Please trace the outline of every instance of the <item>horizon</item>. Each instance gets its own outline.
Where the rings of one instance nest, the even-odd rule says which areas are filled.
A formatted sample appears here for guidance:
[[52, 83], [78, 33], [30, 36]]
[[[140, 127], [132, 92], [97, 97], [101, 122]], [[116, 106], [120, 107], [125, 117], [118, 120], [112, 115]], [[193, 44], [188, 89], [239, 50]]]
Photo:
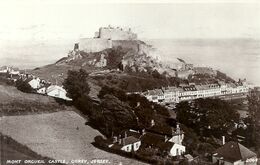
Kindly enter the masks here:
[[38, 42], [47, 40], [58, 39], [75, 40], [84, 37], [93, 37], [98, 28], [110, 25], [117, 27], [130, 27], [132, 31], [138, 34], [139, 38], [146, 38], [150, 39], [159, 38], [247, 38], [256, 38], [260, 39], [260, 23], [257, 18], [260, 18], [260, 3], [174, 3], [162, 4], [158, 3], [154, 4], [144, 3], [119, 3], [115, 4], [111, 3], [82, 3], [77, 2], [65, 3], [55, 1], [52, 3], [3, 3], [0, 7], [0, 17], [2, 21], [0, 28], [1, 41], [27, 41], [29, 40]]

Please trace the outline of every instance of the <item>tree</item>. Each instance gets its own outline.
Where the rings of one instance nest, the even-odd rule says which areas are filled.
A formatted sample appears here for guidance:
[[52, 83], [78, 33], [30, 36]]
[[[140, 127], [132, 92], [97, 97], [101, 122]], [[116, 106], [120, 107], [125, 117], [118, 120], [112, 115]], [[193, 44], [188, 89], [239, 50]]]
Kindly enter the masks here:
[[219, 137], [226, 134], [230, 129], [234, 127], [234, 124], [238, 122], [239, 120], [239, 115], [231, 105], [224, 101], [219, 99], [212, 99], [206, 98], [208, 99], [198, 99], [190, 103], [186, 102], [182, 102], [178, 104], [176, 108], [177, 114], [177, 120], [182, 123], [192, 128], [198, 133], [202, 136], [210, 136], [212, 135], [216, 137]]
[[73, 99], [73, 101], [77, 100], [79, 98], [84, 95], [86, 95], [89, 93], [90, 89], [90, 88], [87, 82], [88, 73], [85, 70], [81, 69], [79, 71], [71, 70], [68, 71], [67, 77], [64, 82], [63, 85], [65, 89], [67, 92], [67, 96]]
[[19, 79], [16, 81], [16, 85], [17, 89], [21, 91], [27, 93], [31, 93], [36, 91], [26, 82], [21, 79]]
[[250, 128], [251, 126], [252, 143], [255, 144], [255, 148], [256, 150], [260, 149], [260, 125], [259, 121], [260, 117], [260, 92], [259, 92], [256, 87], [255, 89], [251, 91], [248, 97], [249, 109], [249, 123], [251, 123]]

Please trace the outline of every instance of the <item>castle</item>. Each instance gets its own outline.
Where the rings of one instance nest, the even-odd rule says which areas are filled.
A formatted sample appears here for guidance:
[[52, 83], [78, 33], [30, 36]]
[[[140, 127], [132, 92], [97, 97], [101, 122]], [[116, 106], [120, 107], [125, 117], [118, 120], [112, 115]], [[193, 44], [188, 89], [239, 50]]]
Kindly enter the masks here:
[[133, 44], [137, 39], [137, 34], [133, 33], [130, 28], [127, 30], [125, 30], [119, 27], [114, 28], [114, 27], [109, 26], [107, 27], [101, 27], [98, 32], [95, 32], [95, 34], [94, 38], [81, 38], [79, 41], [79, 49], [83, 51], [88, 53], [93, 52], [99, 52], [105, 49], [106, 49], [119, 46], [125, 47], [123, 46], [129, 47], [129, 46], [139, 50], [138, 45]]

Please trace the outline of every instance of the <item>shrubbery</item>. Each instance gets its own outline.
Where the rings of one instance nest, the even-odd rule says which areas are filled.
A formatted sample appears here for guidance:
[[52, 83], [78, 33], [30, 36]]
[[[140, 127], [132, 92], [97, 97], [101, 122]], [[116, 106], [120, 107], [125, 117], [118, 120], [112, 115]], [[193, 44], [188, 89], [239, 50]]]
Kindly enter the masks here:
[[19, 79], [16, 81], [16, 85], [17, 89], [23, 92], [28, 93], [32, 93], [36, 91], [26, 82], [21, 79]]

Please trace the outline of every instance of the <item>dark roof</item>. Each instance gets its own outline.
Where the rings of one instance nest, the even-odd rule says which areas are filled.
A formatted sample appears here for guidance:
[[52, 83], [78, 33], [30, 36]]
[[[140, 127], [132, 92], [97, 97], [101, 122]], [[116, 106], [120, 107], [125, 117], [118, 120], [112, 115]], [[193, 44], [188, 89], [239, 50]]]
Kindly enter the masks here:
[[157, 133], [163, 135], [171, 136], [172, 134], [172, 128], [166, 125], [159, 125], [155, 124], [155, 125], [149, 128], [147, 128], [147, 131], [154, 133]]
[[170, 141], [165, 142], [165, 137], [161, 135], [156, 134], [148, 132], [144, 134], [141, 138], [142, 145], [145, 144], [143, 145], [154, 147], [152, 148], [157, 148], [162, 151], [170, 151], [170, 150], [174, 144], [175, 143], [169, 142]]
[[[162, 135], [166, 135], [170, 137], [175, 136], [173, 135], [178, 135], [175, 133], [176, 129], [167, 125], [159, 125], [155, 124], [153, 127], [147, 128], [148, 133], [149, 132], [156, 133]], [[180, 134], [183, 134], [183, 132], [182, 130]]]
[[[123, 147], [124, 145], [133, 144], [141, 140], [140, 139], [141, 134], [135, 131], [131, 130], [124, 130], [126, 131], [122, 131], [119, 136], [116, 137], [118, 138], [117, 142], [112, 146], [117, 145], [114, 147]], [[113, 137], [106, 139], [106, 144], [108, 145], [113, 144]], [[119, 138], [120, 139], [122, 143], [121, 144], [117, 143], [119, 142]]]
[[32, 80], [34, 79], [31, 77], [28, 78], [25, 80], [25, 83], [28, 83]]
[[138, 140], [140, 139], [133, 137], [135, 136], [129, 136], [127, 137], [122, 139], [123, 142], [124, 140], [124, 145], [133, 144], [141, 140]]
[[116, 143], [114, 144], [113, 144], [111, 148], [117, 150], [122, 150], [120, 149], [124, 146], [123, 145]]
[[137, 131], [133, 130], [125, 130], [120, 133], [121, 137], [124, 137], [126, 134], [127, 138], [128, 136], [132, 136], [136, 138], [140, 138], [141, 134]]
[[239, 143], [231, 141], [225, 144], [225, 145], [221, 147], [216, 150], [214, 156], [217, 157], [223, 157], [223, 159], [230, 162], [234, 162], [240, 160], [245, 160], [249, 158], [255, 157], [256, 155], [254, 152], [250, 151], [250, 150]]

